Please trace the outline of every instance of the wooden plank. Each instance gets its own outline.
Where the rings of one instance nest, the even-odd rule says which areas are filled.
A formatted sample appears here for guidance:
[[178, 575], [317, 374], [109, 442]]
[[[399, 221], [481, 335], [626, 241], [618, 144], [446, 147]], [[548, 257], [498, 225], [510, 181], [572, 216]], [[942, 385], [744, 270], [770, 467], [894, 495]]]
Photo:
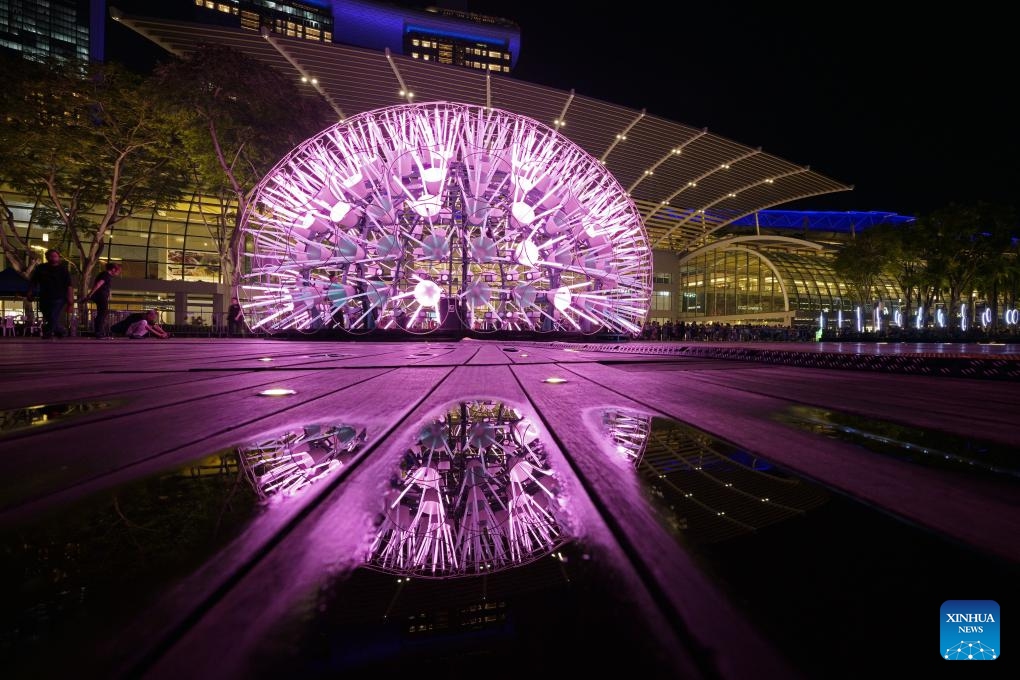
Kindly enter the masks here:
[[[568, 381], [559, 385], [542, 382], [549, 372], [546, 366], [516, 366], [513, 370], [559, 444], [594, 494], [598, 495], [605, 514], [616, 524], [615, 535], [627, 542], [668, 602], [680, 627], [711, 655], [721, 670], [722, 677], [793, 677], [791, 670], [750, 624], [744, 620], [728, 599], [701, 570], [693, 558], [663, 526], [655, 510], [643, 497], [638, 489], [635, 471], [618, 457], [607, 434], [601, 431], [601, 413], [607, 408], [623, 408], [639, 411], [647, 411], [634, 402], [621, 397], [619, 393], [575, 373], [567, 373]], [[734, 638], [741, 641], [741, 654], [727, 653]]]
[[482, 365], [490, 364], [497, 365], [508, 364], [511, 362], [508, 354], [503, 351], [501, 347], [507, 343], [485, 342], [487, 343], [479, 343], [478, 350], [468, 363]]
[[[263, 419], [382, 373], [386, 369], [347, 369], [331, 373], [327, 378], [317, 372], [256, 372], [206, 384], [196, 393], [191, 384], [156, 389], [115, 413], [97, 412], [97, 416], [62, 427], [36, 431], [0, 443], [0, 456], [5, 461], [6, 473], [0, 481], [0, 519], [13, 508], [125, 467], [140, 464], [143, 471], [150, 471], [169, 463], [188, 460], [179, 452], [187, 445], [197, 442], [210, 443], [214, 436], [235, 431], [242, 426], [256, 425]], [[288, 387], [297, 391], [297, 395], [280, 398], [258, 396], [258, 391], [268, 387]]]
[[624, 373], [603, 365], [570, 366], [571, 372], [613, 390], [680, 421], [695, 424], [699, 428], [791, 470], [955, 538], [1008, 559], [1020, 562], [1020, 544], [1006, 538], [1020, 534], [1020, 515], [1016, 514], [1015, 490], [960, 477], [875, 454], [859, 447], [795, 429], [777, 422], [772, 416], [788, 408], [789, 402], [771, 397], [714, 385], [685, 373], [676, 374], [667, 389], [656, 374]]
[[709, 383], [815, 405], [840, 411], [857, 413], [882, 420], [899, 422], [922, 428], [930, 428], [973, 438], [1000, 442], [1007, 445], [1020, 447], [1020, 428], [1015, 427], [1017, 407], [1020, 402], [1020, 383], [1009, 381], [976, 380], [912, 375], [881, 375], [848, 371], [803, 368], [761, 367], [753, 371], [745, 371], [694, 375], [690, 377]]
[[[483, 396], [513, 404], [524, 404], [526, 412], [533, 409], [505, 366], [471, 366], [457, 369], [423, 401], [379, 447], [359, 466], [341, 488], [324, 501], [270, 551], [241, 581], [192, 626], [154, 667], [144, 669], [146, 678], [174, 678], [195, 665], [215, 662], [218, 671], [230, 676], [250, 673], [253, 654], [280, 619], [290, 617], [305, 593], [332, 579], [341, 578], [357, 565], [343, 558], [358, 555], [367, 519], [380, 511], [378, 495], [381, 481], [390, 478], [403, 452], [416, 437], [421, 425], [453, 404]], [[615, 587], [626, 589], [636, 607], [644, 612], [649, 635], [658, 637], [675, 665], [689, 674], [695, 666], [678, 643], [673, 630], [658, 615], [656, 606], [620, 553], [616, 555], [620, 572]], [[274, 597], [253, 613], [252, 598], [271, 591]], [[323, 555], [334, 555], [331, 573], [323, 574]], [[226, 635], [232, 642], [229, 655], [218, 641]], [[585, 529], [596, 536], [600, 529], [588, 525]], [[571, 499], [578, 507], [584, 503], [583, 497]]]
[[[94, 662], [100, 666], [103, 675], [114, 675], [115, 666], [126, 668], [136, 664], [148, 649], [169, 636], [175, 628], [186, 625], [186, 621], [220, 590], [247, 570], [269, 544], [276, 541], [310, 508], [320, 503], [322, 496], [333, 493], [339, 484], [348, 485], [340, 470], [333, 476], [309, 486], [299, 495], [275, 502], [248, 525], [239, 536], [224, 547], [198, 570], [182, 579], [160, 597], [134, 625], [114, 637], [106, 649], [98, 650]], [[359, 454], [347, 464], [352, 468], [360, 456], [369, 455], [382, 439], [392, 434], [408, 413], [426, 398], [431, 388], [450, 372], [444, 368], [407, 368], [385, 373], [352, 388], [325, 395], [311, 403], [297, 406], [262, 420], [255, 426], [219, 435], [209, 442], [213, 448], [236, 445], [240, 442], [262, 440], [265, 434], [306, 424], [343, 422], [367, 433], [367, 439]], [[191, 455], [204, 455], [211, 449], [203, 442], [186, 446]], [[335, 540], [336, 526], [327, 533]], [[362, 537], [352, 533], [351, 540], [360, 541]]]

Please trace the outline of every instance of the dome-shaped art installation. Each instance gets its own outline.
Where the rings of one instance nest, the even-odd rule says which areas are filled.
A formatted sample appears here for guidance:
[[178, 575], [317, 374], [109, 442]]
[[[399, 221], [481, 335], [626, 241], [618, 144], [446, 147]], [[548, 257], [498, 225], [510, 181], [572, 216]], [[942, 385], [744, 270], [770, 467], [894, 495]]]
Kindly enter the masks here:
[[342, 328], [354, 333], [389, 327], [425, 334], [439, 327], [492, 331], [636, 332], [647, 313], [650, 294], [651, 253], [640, 216], [624, 190], [598, 160], [552, 129], [528, 118], [496, 109], [448, 103], [427, 103], [390, 107], [361, 114], [330, 127], [295, 149], [261, 182], [242, 224], [249, 250], [239, 293], [250, 327], [271, 332]]
[[480, 575], [521, 566], [551, 554], [569, 537], [559, 518], [564, 498], [536, 424], [514, 407], [497, 401], [477, 400], [452, 405], [446, 412], [424, 424], [402, 459], [386, 496], [385, 508], [366, 565], [379, 570], [402, 575], [431, 578]]

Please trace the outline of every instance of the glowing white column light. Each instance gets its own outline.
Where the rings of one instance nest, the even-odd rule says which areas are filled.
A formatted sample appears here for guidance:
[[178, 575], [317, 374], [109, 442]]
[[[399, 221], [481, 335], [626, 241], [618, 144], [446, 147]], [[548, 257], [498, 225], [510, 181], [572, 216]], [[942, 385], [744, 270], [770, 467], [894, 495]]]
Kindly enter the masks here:
[[924, 322], [924, 307], [919, 305], [916, 317], [916, 328], [919, 330], [923, 328]]
[[991, 325], [993, 317], [992, 315], [992, 311], [990, 307], [986, 307], [981, 316], [982, 324], [986, 329]]
[[960, 310], [960, 323], [961, 331], [967, 331], [967, 307], [966, 303], [961, 303]]
[[843, 318], [842, 309], [840, 309], [837, 314], [838, 323], [838, 327], [841, 331], [843, 324]]
[[856, 320], [857, 332], [863, 332], [862, 311], [860, 306], [857, 306], [855, 312], [856, 310]]
[[943, 308], [939, 308], [937, 311], [936, 318], [938, 327], [945, 328], [946, 324], [946, 319], [945, 312]]

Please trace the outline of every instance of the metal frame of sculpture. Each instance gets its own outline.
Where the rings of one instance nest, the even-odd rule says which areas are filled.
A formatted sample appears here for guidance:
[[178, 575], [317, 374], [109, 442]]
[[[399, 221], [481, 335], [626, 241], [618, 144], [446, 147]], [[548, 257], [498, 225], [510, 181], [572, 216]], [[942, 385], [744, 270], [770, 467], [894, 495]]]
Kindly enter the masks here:
[[462, 402], [423, 427], [405, 455], [386, 501], [386, 511], [371, 549], [368, 565], [379, 570], [403, 575], [434, 578], [485, 574], [526, 564], [550, 554], [567, 539], [558, 517], [561, 499], [558, 480], [549, 466], [536, 425], [517, 410], [497, 401]]
[[450, 326], [478, 331], [637, 332], [648, 311], [651, 286], [651, 253], [640, 215], [626, 192], [600, 162], [555, 130], [526, 117], [491, 108], [451, 103], [399, 105], [364, 113], [333, 125], [293, 150], [257, 187], [251, 209], [242, 219], [247, 255], [239, 293], [251, 329], [270, 333], [342, 328], [354, 334], [388, 327], [422, 334]]

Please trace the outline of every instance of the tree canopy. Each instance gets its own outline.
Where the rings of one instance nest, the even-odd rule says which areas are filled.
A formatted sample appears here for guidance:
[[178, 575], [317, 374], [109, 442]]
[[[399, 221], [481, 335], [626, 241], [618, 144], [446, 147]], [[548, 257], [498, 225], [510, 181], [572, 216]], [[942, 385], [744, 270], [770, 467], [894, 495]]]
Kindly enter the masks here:
[[188, 159], [189, 177], [197, 190], [218, 200], [220, 209], [210, 227], [210, 234], [217, 241], [222, 261], [236, 273], [241, 221], [257, 183], [295, 146], [335, 121], [337, 117], [321, 98], [302, 94], [296, 84], [271, 68], [240, 52], [224, 46], [203, 45], [184, 58], [161, 64], [154, 73], [165, 105], [184, 121], [183, 147]]
[[[166, 207], [179, 200], [186, 181], [181, 154], [176, 151], [180, 141], [178, 119], [159, 106], [147, 81], [115, 64], [88, 64], [75, 61], [38, 63], [24, 61], [8, 65], [5, 87], [0, 93], [0, 105], [5, 113], [0, 121], [0, 182], [6, 190], [36, 198], [34, 222], [52, 228], [54, 245], [76, 250], [82, 290], [87, 287], [112, 227], [136, 212]], [[4, 254], [13, 267], [24, 273], [37, 259], [31, 252], [26, 239], [15, 230], [8, 194], [0, 192], [0, 205], [6, 218], [2, 227]]]

